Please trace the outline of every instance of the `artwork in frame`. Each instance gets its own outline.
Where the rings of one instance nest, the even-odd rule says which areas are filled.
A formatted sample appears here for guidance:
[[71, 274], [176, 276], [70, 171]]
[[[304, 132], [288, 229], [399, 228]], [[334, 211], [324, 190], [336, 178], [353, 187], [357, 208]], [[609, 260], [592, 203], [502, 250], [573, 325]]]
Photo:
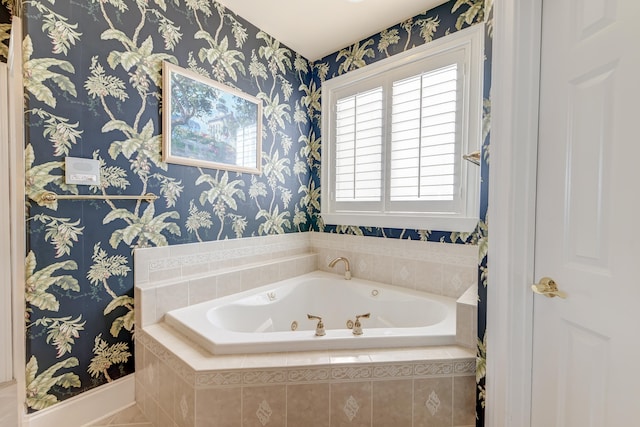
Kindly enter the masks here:
[[261, 174], [262, 104], [260, 100], [238, 90], [171, 63], [163, 61], [163, 129], [162, 158], [164, 162], [209, 168], [220, 169], [257, 174]]

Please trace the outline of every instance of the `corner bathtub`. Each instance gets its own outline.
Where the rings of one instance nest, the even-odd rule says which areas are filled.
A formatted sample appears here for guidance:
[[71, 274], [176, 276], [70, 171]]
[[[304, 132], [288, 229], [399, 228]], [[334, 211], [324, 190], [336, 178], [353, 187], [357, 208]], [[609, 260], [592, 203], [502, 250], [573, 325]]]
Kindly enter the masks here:
[[[455, 299], [354, 278], [348, 281], [343, 276], [317, 271], [311, 273], [232, 295], [168, 312], [164, 317], [167, 323], [214, 354], [229, 354], [344, 349], [408, 347], [455, 344], [456, 323]], [[347, 326], [347, 320], [354, 321], [356, 315], [371, 313], [371, 318], [361, 319], [363, 334], [356, 337]], [[325, 328], [326, 336], [315, 336], [316, 321], [307, 319], [307, 314], [322, 316]]]

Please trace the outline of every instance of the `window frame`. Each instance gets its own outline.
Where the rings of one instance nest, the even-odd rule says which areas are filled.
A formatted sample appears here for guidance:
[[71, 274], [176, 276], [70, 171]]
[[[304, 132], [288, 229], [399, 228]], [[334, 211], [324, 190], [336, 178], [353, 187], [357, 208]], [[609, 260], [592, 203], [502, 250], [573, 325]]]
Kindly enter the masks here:
[[[467, 232], [474, 230], [479, 218], [480, 168], [462, 159], [462, 155], [480, 149], [482, 132], [482, 94], [484, 50], [484, 24], [478, 24], [412, 49], [323, 82], [322, 87], [322, 129], [323, 147], [321, 155], [321, 184], [324, 191], [321, 203], [321, 215], [325, 224], [365, 226]], [[416, 211], [385, 211], [389, 188], [390, 140], [391, 124], [385, 120], [390, 116], [386, 110], [383, 115], [383, 169], [382, 174], [383, 198], [382, 202], [335, 202], [335, 167], [335, 106], [338, 99], [375, 87], [376, 83], [401, 80], [403, 75], [410, 75], [410, 70], [420, 69], [422, 63], [432, 63], [436, 65], [428, 65], [428, 70], [436, 69], [444, 63], [443, 58], [453, 55], [461, 55], [463, 68], [463, 81], [461, 118], [462, 132], [460, 152], [457, 161], [460, 168], [458, 177], [461, 181], [458, 212]], [[423, 209], [431, 202], [391, 202], [390, 205], [413, 205]], [[385, 98], [385, 109], [390, 107], [391, 97], [387, 94]], [[364, 206], [370, 210], [361, 210]]]

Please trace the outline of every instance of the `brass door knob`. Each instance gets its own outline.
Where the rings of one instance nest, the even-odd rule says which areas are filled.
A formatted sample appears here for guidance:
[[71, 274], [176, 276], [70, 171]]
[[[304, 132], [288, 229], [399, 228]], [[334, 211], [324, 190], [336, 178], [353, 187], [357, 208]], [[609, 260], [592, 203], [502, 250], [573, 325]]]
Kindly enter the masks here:
[[556, 297], [556, 296], [561, 298], [566, 299], [567, 295], [565, 292], [559, 290], [555, 281], [548, 277], [542, 277], [538, 283], [531, 286], [533, 291], [538, 294], [543, 295], [550, 298]]

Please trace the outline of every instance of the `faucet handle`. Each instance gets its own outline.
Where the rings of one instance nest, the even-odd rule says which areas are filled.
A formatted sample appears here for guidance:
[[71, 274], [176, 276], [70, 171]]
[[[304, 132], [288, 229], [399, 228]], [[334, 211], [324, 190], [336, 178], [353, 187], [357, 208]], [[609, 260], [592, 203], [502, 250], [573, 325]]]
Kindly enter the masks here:
[[325, 335], [325, 331], [323, 322], [321, 317], [315, 315], [307, 314], [308, 319], [313, 320], [317, 320], [318, 322], [316, 326], [315, 336], [323, 336]]
[[361, 318], [370, 318], [370, 313], [365, 313], [367, 314], [356, 315], [355, 318], [355, 322], [353, 326], [353, 334], [356, 335], [362, 335], [363, 333], [362, 329], [362, 325], [360, 321]]

